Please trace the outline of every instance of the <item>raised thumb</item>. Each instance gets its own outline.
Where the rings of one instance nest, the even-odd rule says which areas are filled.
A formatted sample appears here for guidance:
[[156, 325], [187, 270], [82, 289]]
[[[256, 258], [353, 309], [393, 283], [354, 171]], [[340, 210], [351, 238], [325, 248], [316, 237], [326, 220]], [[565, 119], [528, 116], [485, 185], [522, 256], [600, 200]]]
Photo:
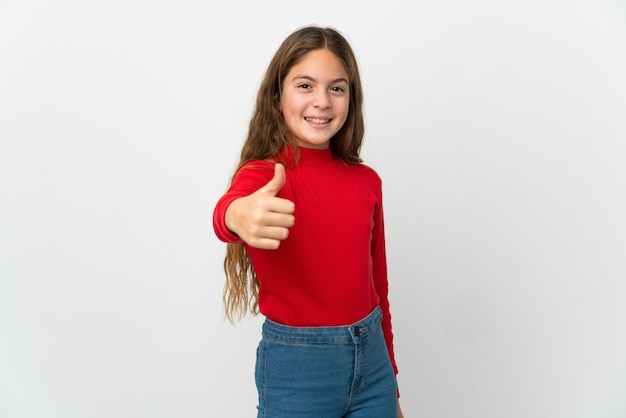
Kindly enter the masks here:
[[286, 174], [284, 166], [280, 163], [276, 163], [273, 178], [261, 189], [263, 193], [274, 196], [276, 196], [284, 185], [286, 181]]

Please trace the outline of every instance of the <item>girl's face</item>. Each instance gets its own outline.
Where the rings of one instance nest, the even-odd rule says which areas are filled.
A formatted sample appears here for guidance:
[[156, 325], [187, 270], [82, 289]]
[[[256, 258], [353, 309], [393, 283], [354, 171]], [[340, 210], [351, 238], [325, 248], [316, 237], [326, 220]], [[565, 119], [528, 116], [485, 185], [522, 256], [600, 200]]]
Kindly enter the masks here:
[[326, 49], [318, 49], [306, 53], [289, 71], [284, 80], [281, 101], [281, 108], [288, 130], [300, 146], [315, 149], [325, 149], [329, 147], [330, 140], [341, 128], [347, 119], [349, 108], [349, 82], [347, 73], [342, 63], [333, 53]]

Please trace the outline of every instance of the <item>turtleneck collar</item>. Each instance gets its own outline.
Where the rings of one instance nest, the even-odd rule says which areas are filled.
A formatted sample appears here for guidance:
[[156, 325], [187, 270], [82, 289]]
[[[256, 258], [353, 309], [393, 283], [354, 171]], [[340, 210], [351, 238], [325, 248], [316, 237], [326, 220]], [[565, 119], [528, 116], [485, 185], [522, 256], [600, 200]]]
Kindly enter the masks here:
[[332, 160], [333, 156], [332, 151], [330, 147], [325, 149], [315, 149], [303, 147], [298, 147], [299, 153], [300, 151], [301, 158], [320, 160]]
[[307, 162], [331, 162], [335, 160], [330, 147], [325, 149], [314, 149], [298, 146], [290, 145], [285, 147], [279, 157], [277, 161], [289, 164], [294, 162], [294, 156], [299, 153], [299, 159], [298, 163]]

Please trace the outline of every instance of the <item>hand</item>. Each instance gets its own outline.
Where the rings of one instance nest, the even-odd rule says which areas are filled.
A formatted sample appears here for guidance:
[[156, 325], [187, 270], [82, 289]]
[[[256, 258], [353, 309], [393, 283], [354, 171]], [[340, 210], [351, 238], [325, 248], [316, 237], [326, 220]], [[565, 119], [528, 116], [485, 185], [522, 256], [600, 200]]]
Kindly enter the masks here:
[[277, 249], [282, 241], [288, 237], [290, 227], [294, 225], [295, 219], [293, 214], [295, 210], [294, 203], [286, 199], [276, 197], [286, 181], [286, 173], [283, 164], [275, 164], [274, 176], [267, 184], [248, 196], [236, 199], [227, 208], [225, 216], [226, 226], [250, 246], [262, 249]]
[[404, 416], [401, 409], [399, 401], [398, 402], [398, 412], [397, 417], [400, 418], [404, 418]]

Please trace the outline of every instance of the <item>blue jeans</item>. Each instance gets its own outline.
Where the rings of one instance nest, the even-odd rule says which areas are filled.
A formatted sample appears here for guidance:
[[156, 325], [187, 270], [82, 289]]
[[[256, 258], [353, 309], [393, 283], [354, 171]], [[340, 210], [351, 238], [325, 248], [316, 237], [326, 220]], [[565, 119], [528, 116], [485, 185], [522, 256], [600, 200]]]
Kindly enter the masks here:
[[292, 327], [279, 324], [268, 319], [263, 325], [263, 336], [258, 348], [255, 375], [259, 397], [258, 418], [397, 418], [397, 384], [386, 346], [381, 326], [382, 311], [378, 307], [365, 318], [351, 325], [334, 327]]

